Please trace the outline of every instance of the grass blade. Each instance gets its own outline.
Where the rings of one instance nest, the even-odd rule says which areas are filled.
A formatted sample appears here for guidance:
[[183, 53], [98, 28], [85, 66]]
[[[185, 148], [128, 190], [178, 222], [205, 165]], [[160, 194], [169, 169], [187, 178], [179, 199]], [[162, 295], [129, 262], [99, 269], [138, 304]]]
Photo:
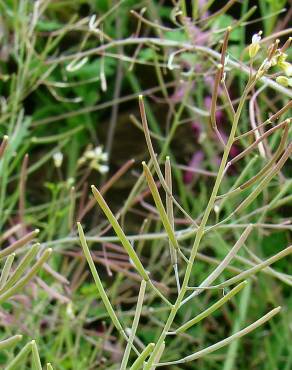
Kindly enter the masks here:
[[6, 368], [5, 370], [18, 370], [20, 364], [20, 366], [25, 364], [26, 357], [28, 354], [32, 349], [32, 342], [29, 342], [24, 346], [18, 354], [10, 363]]
[[32, 350], [32, 361], [35, 369], [38, 370], [42, 370], [42, 366], [41, 363], [37, 346], [35, 340], [33, 340], [32, 342], [31, 340]]
[[133, 343], [138, 325], [142, 309], [146, 286], [146, 281], [142, 280], [139, 292], [136, 309], [135, 313], [131, 330], [131, 333], [129, 337], [129, 340], [126, 347], [122, 361], [120, 370], [126, 370], [129, 357], [130, 353], [131, 347]]
[[7, 339], [0, 341], [0, 350], [3, 350], [10, 347], [15, 345], [17, 343], [22, 339], [22, 335], [16, 335]]

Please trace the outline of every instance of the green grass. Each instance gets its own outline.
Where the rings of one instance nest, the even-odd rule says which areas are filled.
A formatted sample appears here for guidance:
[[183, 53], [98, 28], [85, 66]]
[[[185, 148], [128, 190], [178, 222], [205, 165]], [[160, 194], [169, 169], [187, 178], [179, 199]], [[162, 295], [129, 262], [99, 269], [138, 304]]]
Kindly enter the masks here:
[[[291, 253], [291, 97], [290, 30], [284, 8], [290, 6], [288, 1], [175, 1], [92, 0], [58, 1], [0, 0], [0, 226], [0, 327], [0, 368], [11, 369], [148, 369], [163, 367], [170, 369], [290, 369], [292, 361], [291, 342]], [[251, 37], [262, 30], [261, 39]]]

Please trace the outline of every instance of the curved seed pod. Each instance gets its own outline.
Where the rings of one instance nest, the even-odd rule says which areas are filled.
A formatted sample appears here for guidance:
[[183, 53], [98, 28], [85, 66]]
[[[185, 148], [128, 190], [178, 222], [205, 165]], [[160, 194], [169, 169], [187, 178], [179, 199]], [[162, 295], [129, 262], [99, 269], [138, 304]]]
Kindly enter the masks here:
[[176, 330], [175, 329], [175, 333], [181, 333], [185, 331], [202, 320], [207, 317], [212, 313], [219, 308], [245, 287], [247, 283], [248, 282], [244, 281], [238, 285], [229, 292], [215, 303], [200, 314], [195, 317], [184, 324]]
[[32, 279], [39, 271], [44, 263], [48, 260], [52, 252], [52, 249], [48, 248], [50, 249], [45, 250], [44, 252], [39, 259], [32, 267], [25, 276], [18, 280], [16, 284], [9, 289], [7, 291], [0, 295], [0, 303], [4, 302], [5, 301], [12, 296], [26, 285], [26, 283]]
[[25, 245], [31, 241], [39, 234], [39, 230], [37, 229], [29, 233], [9, 246], [0, 252], [0, 259], [1, 259], [14, 252], [18, 249]]
[[22, 335], [16, 335], [7, 339], [0, 341], [0, 350], [2, 350], [15, 345], [17, 343], [22, 339]]
[[153, 350], [155, 346], [155, 344], [153, 343], [149, 343], [138, 358], [135, 361], [131, 367], [130, 370], [138, 370], [142, 368], [143, 364], [146, 359], [151, 353]]

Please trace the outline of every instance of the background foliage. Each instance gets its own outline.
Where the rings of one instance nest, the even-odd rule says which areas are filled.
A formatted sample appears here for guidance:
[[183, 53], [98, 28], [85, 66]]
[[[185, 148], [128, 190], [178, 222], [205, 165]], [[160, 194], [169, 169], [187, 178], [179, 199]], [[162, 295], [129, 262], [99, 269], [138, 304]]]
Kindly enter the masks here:
[[[0, 352], [0, 363], [4, 369], [27, 342], [36, 339], [42, 363], [52, 362], [54, 369], [116, 369], [121, 360], [125, 345], [114, 328], [97, 293], [80, 246], [75, 221], [82, 222], [108, 296], [124, 326], [131, 327], [140, 280], [97, 205], [92, 200], [90, 184], [104, 190], [104, 195], [113, 212], [123, 211], [121, 219], [126, 235], [159, 233], [163, 229], [145, 182], [141, 184], [129, 208], [123, 208], [142, 171], [141, 161], [150, 159], [140, 123], [138, 95], [143, 93], [153, 142], [162, 165], [167, 153], [172, 161], [174, 194], [184, 208], [194, 219], [199, 220], [206, 207], [223, 151], [218, 139], [210, 127], [210, 104], [213, 92], [217, 60], [211, 53], [187, 49], [186, 44], [220, 52], [225, 29], [232, 25], [227, 54], [237, 66], [226, 66], [226, 85], [235, 106], [243, 92], [248, 76], [240, 66], [250, 64], [247, 49], [253, 35], [262, 29], [264, 41], [254, 63], [255, 69], [260, 66], [271, 43], [279, 37], [281, 46], [288, 39], [291, 3], [287, 1], [168, 1], [96, 0], [56, 1], [0, 0], [0, 135], [9, 135], [9, 143], [0, 164], [0, 207], [3, 248], [38, 227], [41, 250], [50, 246], [53, 253], [46, 267], [14, 296], [0, 306], [0, 340], [21, 332], [23, 338], [15, 347]], [[291, 304], [291, 257], [287, 257], [249, 280], [247, 287], [229, 303], [182, 336], [171, 338], [164, 361], [172, 361], [213, 343], [254, 321], [275, 306], [282, 305], [282, 312], [263, 327], [236, 342], [193, 363], [168, 367], [172, 369], [290, 369], [292, 362], [290, 312]], [[247, 224], [256, 224], [247, 243], [218, 281], [231, 277], [234, 271], [245, 270], [259, 259], [263, 260], [291, 245], [291, 158], [282, 170], [239, 218], [230, 220], [231, 227], [220, 227], [202, 239], [191, 282], [195, 287], [209, 274], [236, 241]], [[142, 238], [132, 241], [142, 260], [168, 297], [173, 298], [176, 292], [166, 237]], [[239, 122], [238, 136], [251, 129], [251, 116], [259, 124], [288, 103], [292, 89], [267, 85], [251, 104], [256, 89], [249, 97]], [[277, 131], [269, 139], [230, 168], [223, 182], [220, 194], [228, 192], [241, 175], [245, 179], [257, 174], [279, 145], [281, 132]], [[164, 303], [147, 290], [136, 344], [155, 342], [168, 315]], [[222, 291], [208, 290], [178, 311], [177, 324], [187, 321], [222, 296]], [[227, 98], [220, 93], [218, 101], [217, 124], [223, 138], [228, 135], [232, 120]], [[232, 211], [248, 192], [236, 198], [230, 197], [211, 217], [211, 224], [217, 223]], [[249, 136], [237, 142], [229, 154], [234, 157], [251, 144], [254, 138]], [[188, 220], [177, 210], [174, 216], [177, 231], [188, 227]], [[188, 251], [193, 241], [192, 237], [182, 242], [182, 248]], [[89, 152], [97, 147], [100, 151], [93, 159]], [[17, 369], [32, 367], [29, 359]], [[17, 261], [23, 254], [26, 247], [16, 252]], [[145, 217], [151, 221], [141, 229]], [[223, 10], [231, 2], [231, 8]]]

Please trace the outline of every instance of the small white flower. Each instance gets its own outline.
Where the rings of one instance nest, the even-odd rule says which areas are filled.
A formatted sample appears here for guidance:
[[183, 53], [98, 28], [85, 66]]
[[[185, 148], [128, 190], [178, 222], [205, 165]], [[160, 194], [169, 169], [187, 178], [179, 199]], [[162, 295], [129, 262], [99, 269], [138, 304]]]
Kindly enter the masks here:
[[103, 147], [99, 146], [95, 148], [94, 151], [95, 156], [98, 157], [102, 155], [102, 148]]
[[100, 158], [101, 160], [106, 162], [108, 159], [108, 153], [104, 152], [102, 154], [101, 152]]
[[249, 46], [248, 52], [249, 50], [249, 55], [251, 59], [255, 57], [258, 52], [260, 48], [260, 43], [261, 39], [262, 31], [257, 32], [259, 33], [253, 35], [252, 38], [252, 42]]
[[260, 42], [261, 38], [262, 31], [261, 31], [258, 33], [253, 35], [252, 38], [252, 44], [256, 44]]
[[109, 167], [106, 162], [108, 161], [108, 153], [104, 152], [102, 146], [98, 146], [93, 149], [89, 146], [81, 158], [79, 158], [78, 163], [79, 166], [83, 165], [87, 162], [89, 167], [101, 173], [102, 174], [106, 173], [109, 171]]
[[62, 164], [63, 160], [63, 154], [61, 152], [57, 152], [53, 154], [53, 158], [54, 162], [56, 168], [60, 168]]
[[88, 159], [94, 159], [96, 156], [94, 150], [87, 150], [89, 151], [85, 152], [85, 157]]
[[105, 165], [100, 165], [99, 164], [98, 169], [101, 174], [104, 174], [108, 172], [109, 170], [109, 166]]

